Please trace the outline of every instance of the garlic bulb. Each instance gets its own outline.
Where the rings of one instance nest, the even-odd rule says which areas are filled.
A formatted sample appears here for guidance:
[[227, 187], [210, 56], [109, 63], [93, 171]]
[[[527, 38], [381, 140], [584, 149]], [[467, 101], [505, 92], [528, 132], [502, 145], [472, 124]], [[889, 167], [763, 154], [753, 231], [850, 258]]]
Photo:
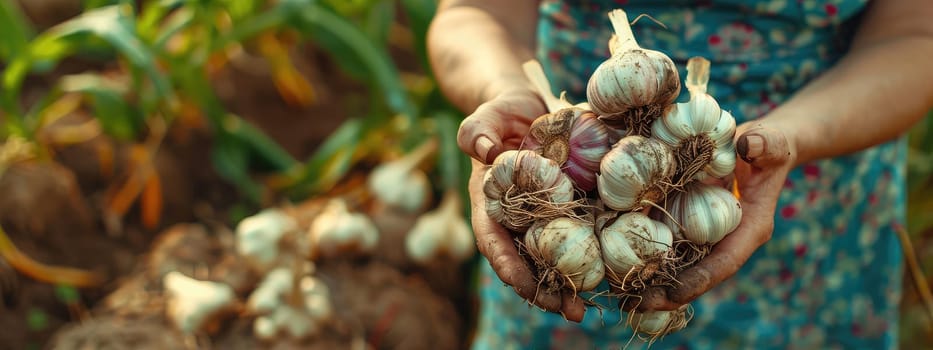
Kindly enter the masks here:
[[431, 139], [400, 159], [382, 164], [373, 169], [367, 180], [367, 187], [374, 197], [391, 207], [396, 208], [408, 213], [414, 213], [422, 210], [428, 201], [431, 189], [430, 181], [424, 171], [417, 169], [420, 163], [435, 152], [438, 146], [436, 139]]
[[700, 57], [695, 57], [688, 60], [687, 69], [686, 85], [690, 93], [690, 101], [683, 103], [677, 103], [652, 125], [652, 136], [673, 148], [678, 161], [678, 177], [681, 183], [685, 183], [696, 177], [701, 179], [709, 176], [721, 178], [729, 174], [734, 170], [736, 159], [735, 146], [733, 140], [736, 124], [732, 115], [721, 109], [715, 99], [706, 93], [709, 76], [710, 61]]
[[556, 161], [570, 178], [578, 189], [585, 191], [596, 189], [596, 173], [599, 168], [600, 161], [610, 148], [610, 135], [609, 128], [599, 120], [596, 115], [590, 112], [574, 108], [565, 108], [538, 118], [530, 125], [529, 136], [525, 140], [522, 148], [536, 151], [545, 157]]
[[166, 309], [167, 317], [178, 329], [187, 334], [193, 334], [200, 331], [220, 315], [233, 309], [236, 304], [236, 297], [232, 287], [223, 283], [208, 281], [202, 281], [191, 278], [177, 271], [171, 271], [162, 278], [165, 291], [168, 297]]
[[260, 314], [269, 313], [282, 303], [282, 299], [292, 290], [293, 286], [294, 275], [290, 269], [281, 267], [270, 271], [260, 283], [258, 287], [252, 292], [247, 300], [246, 310], [253, 313]]
[[266, 209], [254, 215], [246, 218], [239, 222], [236, 228], [236, 249], [238, 254], [247, 258], [263, 272], [271, 267], [279, 256], [279, 242], [284, 235], [297, 230], [297, 224], [294, 219], [278, 209]]
[[319, 323], [325, 323], [333, 317], [334, 312], [330, 296], [330, 291], [327, 285], [319, 279], [309, 276], [305, 276], [300, 279], [299, 285], [305, 310], [311, 317]]
[[661, 115], [664, 109], [675, 101], [679, 94], [681, 85], [678, 71], [672, 60], [662, 52], [640, 48], [631, 30], [626, 13], [621, 9], [610, 11], [609, 15], [616, 37], [610, 41], [611, 56], [597, 67], [587, 84], [587, 99], [595, 112], [611, 127], [625, 129], [632, 135], [650, 136], [650, 123]]
[[556, 161], [578, 189], [591, 192], [596, 186], [595, 179], [601, 158], [607, 153], [611, 144], [612, 131], [593, 114], [588, 103], [572, 105], [562, 95], [559, 99], [552, 94], [549, 82], [539, 62], [534, 59], [522, 64], [526, 76], [535, 86], [547, 106], [549, 113], [539, 117], [531, 124], [528, 137], [524, 140], [522, 148], [536, 151], [545, 157]]
[[676, 168], [676, 162], [670, 148], [661, 142], [651, 138], [634, 135], [623, 138], [617, 142], [601, 161], [597, 182], [600, 199], [610, 208], [620, 211], [628, 211], [643, 207], [649, 203], [658, 203], [666, 195], [668, 186]]
[[636, 333], [647, 335], [652, 341], [658, 338], [682, 329], [686, 326], [691, 317], [688, 304], [682, 306], [676, 310], [666, 311], [651, 311], [642, 313], [638, 312], [629, 313], [628, 323]]
[[406, 237], [405, 244], [406, 253], [414, 262], [424, 265], [445, 257], [457, 262], [461, 262], [472, 256], [475, 251], [475, 245], [473, 235], [461, 211], [460, 195], [454, 190], [449, 190], [438, 208], [419, 217]]
[[500, 154], [495, 160], [484, 176], [483, 190], [486, 197], [486, 212], [494, 220], [510, 230], [523, 232], [537, 219], [558, 217], [570, 212], [580, 205], [573, 200], [574, 194], [572, 182], [561, 170], [556, 162], [529, 150], [510, 150]]
[[[292, 338], [301, 339], [318, 333], [333, 318], [333, 309], [329, 297], [329, 290], [323, 282], [310, 276], [303, 276], [299, 283], [300, 301], [288, 303], [288, 296], [293, 290], [293, 274], [288, 269], [278, 269], [272, 272], [282, 272], [275, 277], [270, 273], [259, 288], [250, 296], [250, 305], [258, 304], [253, 301], [261, 297], [256, 294], [263, 294], [263, 300], [268, 300], [264, 297], [275, 295], [275, 302], [269, 307], [263, 309], [263, 313], [254, 320], [253, 327], [254, 334], [258, 338], [264, 340], [271, 340], [283, 332]], [[265, 288], [272, 293], [259, 290]], [[288, 283], [282, 283], [287, 278]]]
[[729, 190], [713, 185], [698, 183], [690, 183], [683, 192], [677, 192], [668, 198], [665, 208], [671, 217], [665, 215], [660, 217], [662, 221], [672, 228], [682, 228], [684, 237], [694, 243], [702, 245], [711, 245], [718, 242], [737, 227], [741, 221], [742, 213], [741, 205]]
[[278, 307], [270, 314], [257, 317], [253, 324], [253, 333], [259, 340], [270, 341], [276, 339], [280, 333], [284, 333], [294, 339], [301, 339], [318, 333], [321, 329], [321, 325], [315, 322], [308, 314], [297, 308], [287, 304], [283, 304]]
[[604, 227], [597, 227], [602, 257], [605, 263], [607, 271], [607, 277], [611, 283], [625, 290], [635, 281], [640, 282], [634, 285], [642, 288], [645, 281], [651, 278], [665, 266], [665, 261], [672, 249], [673, 239], [671, 229], [663, 223], [651, 219], [638, 211], [621, 215]]
[[351, 213], [348, 209], [345, 201], [338, 198], [330, 200], [323, 210], [312, 222], [308, 234], [308, 238], [310, 246], [310, 258], [315, 259], [322, 257], [331, 258], [341, 256], [347, 256], [367, 254], [375, 248], [378, 242], [379, 236], [378, 230], [368, 217], [361, 213]]
[[584, 221], [566, 217], [561, 217], [556, 219], [536, 222], [529, 230], [525, 236], [524, 241], [525, 248], [535, 264], [538, 280], [549, 293], [564, 288], [568, 288], [576, 292], [593, 290], [603, 279], [605, 273], [603, 260], [601, 260], [599, 242], [594, 232], [593, 222]]

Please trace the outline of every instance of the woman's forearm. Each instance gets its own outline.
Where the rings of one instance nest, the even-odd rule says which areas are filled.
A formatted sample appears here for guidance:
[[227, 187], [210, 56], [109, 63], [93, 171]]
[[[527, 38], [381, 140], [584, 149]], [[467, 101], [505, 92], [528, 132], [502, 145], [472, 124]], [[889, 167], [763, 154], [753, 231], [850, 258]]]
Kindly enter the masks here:
[[428, 34], [429, 57], [442, 90], [448, 98], [463, 111], [471, 112], [479, 105], [502, 91], [515, 86], [527, 86], [521, 67], [522, 63], [534, 56], [538, 1], [524, 0], [463, 0], [459, 1], [442, 1]]
[[931, 3], [919, 1], [880, 1], [873, 4], [856, 38], [851, 51], [834, 67], [812, 82], [762, 120], [764, 124], [779, 127], [787, 131], [795, 146], [797, 164], [854, 152], [891, 140], [902, 134], [933, 107], [933, 32]]

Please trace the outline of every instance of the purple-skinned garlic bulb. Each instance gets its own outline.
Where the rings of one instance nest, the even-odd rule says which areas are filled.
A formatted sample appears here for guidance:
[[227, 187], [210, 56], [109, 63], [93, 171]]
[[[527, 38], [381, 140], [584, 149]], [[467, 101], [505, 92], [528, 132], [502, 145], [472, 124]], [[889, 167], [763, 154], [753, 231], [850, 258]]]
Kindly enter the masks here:
[[610, 150], [610, 130], [594, 113], [577, 108], [565, 108], [552, 113], [544, 115], [536, 119], [531, 125], [528, 136], [525, 140], [522, 148], [532, 150], [558, 163], [577, 188], [584, 191], [590, 191], [596, 188], [596, 174], [599, 169], [601, 159]]

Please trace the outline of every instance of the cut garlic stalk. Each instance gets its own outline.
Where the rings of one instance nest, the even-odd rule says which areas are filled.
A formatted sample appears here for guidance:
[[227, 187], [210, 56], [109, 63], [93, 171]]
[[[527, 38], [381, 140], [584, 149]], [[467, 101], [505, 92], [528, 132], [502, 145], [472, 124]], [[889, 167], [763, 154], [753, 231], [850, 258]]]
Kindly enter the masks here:
[[350, 212], [345, 201], [339, 198], [335, 198], [330, 200], [323, 210], [312, 222], [308, 234], [310, 245], [310, 256], [313, 261], [322, 257], [329, 258], [345, 256], [364, 255], [369, 253], [376, 247], [379, 237], [379, 232], [370, 219], [364, 214]]
[[669, 256], [672, 250], [673, 238], [671, 230], [665, 224], [651, 219], [647, 216], [639, 212], [625, 213], [616, 218], [604, 227], [597, 227], [602, 255], [607, 271], [606, 275], [610, 282], [625, 291], [632, 287], [641, 288], [645, 286], [647, 282], [666, 267]]
[[536, 222], [529, 230], [525, 236], [524, 242], [525, 248], [535, 264], [540, 285], [548, 292], [553, 292], [565, 288], [577, 292], [592, 290], [602, 281], [605, 273], [603, 260], [600, 255], [599, 242], [594, 232], [593, 222], [563, 217], [552, 220]]
[[673, 153], [669, 147], [657, 140], [634, 135], [623, 138], [617, 142], [601, 161], [600, 168], [601, 172], [597, 177], [597, 183], [600, 199], [610, 208], [620, 211], [628, 211], [644, 207], [651, 203], [656, 204], [666, 196], [667, 189], [676, 168], [676, 164]]
[[685, 191], [676, 193], [668, 198], [665, 208], [671, 216], [664, 215], [660, 216], [661, 220], [673, 228], [683, 228], [682, 235], [687, 239], [699, 245], [711, 245], [718, 242], [738, 226], [742, 217], [742, 210], [740, 202], [735, 198], [729, 190], [713, 185], [698, 183], [692, 183], [686, 187]]
[[405, 246], [407, 255], [418, 264], [427, 265], [440, 259], [448, 258], [455, 262], [461, 262], [472, 256], [475, 251], [475, 245], [473, 235], [461, 211], [460, 197], [456, 190], [449, 190], [438, 208], [419, 217], [413, 227], [406, 236]]
[[561, 170], [556, 162], [529, 150], [511, 150], [500, 153], [484, 176], [483, 190], [486, 197], [486, 212], [494, 220], [509, 229], [518, 232], [524, 232], [537, 219], [555, 218], [569, 213], [580, 204], [573, 201], [574, 193], [572, 182]]
[[369, 190], [375, 198], [391, 207], [396, 208], [408, 213], [413, 213], [421, 211], [429, 200], [431, 187], [430, 182], [426, 174], [418, 168], [421, 162], [434, 153], [439, 145], [436, 139], [430, 139], [410, 153], [401, 158], [377, 166], [368, 177], [367, 184]]
[[525, 62], [522, 66], [524, 73], [529, 80], [535, 87], [538, 93], [545, 103], [549, 113], [553, 113], [559, 110], [567, 108], [574, 108], [586, 111], [592, 110], [588, 102], [579, 103], [575, 105], [566, 100], [565, 92], [561, 90], [560, 98], [554, 96], [550, 83], [539, 61], [533, 59]]
[[721, 178], [731, 173], [735, 168], [736, 154], [733, 139], [736, 127], [735, 121], [731, 114], [721, 109], [715, 99], [706, 92], [708, 83], [710, 62], [702, 57], [695, 57], [688, 60], [687, 69], [686, 85], [690, 93], [690, 101], [683, 103], [677, 103], [652, 125], [652, 135], [674, 149], [678, 162], [678, 177], [681, 185], [695, 178], [702, 179], [709, 176], [716, 178]]
[[681, 88], [679, 74], [672, 60], [666, 55], [660, 52], [639, 47], [628, 22], [626, 13], [619, 8], [608, 13], [615, 35], [609, 44], [612, 55], [597, 67], [587, 84], [587, 99], [595, 112], [600, 115], [600, 118], [612, 127], [628, 130], [630, 135], [650, 136], [650, 123], [660, 116], [665, 108], [676, 100]]
[[236, 249], [238, 254], [248, 259], [257, 268], [261, 271], [265, 271], [272, 266], [279, 256], [279, 242], [286, 233], [297, 231], [297, 224], [294, 219], [278, 209], [266, 209], [252, 216], [245, 218], [238, 223], [236, 230]]
[[163, 285], [168, 298], [166, 309], [167, 317], [178, 329], [187, 334], [193, 334], [202, 330], [224, 313], [230, 311], [235, 307], [236, 299], [233, 289], [228, 285], [217, 282], [196, 280], [176, 271], [171, 271], [163, 277]]

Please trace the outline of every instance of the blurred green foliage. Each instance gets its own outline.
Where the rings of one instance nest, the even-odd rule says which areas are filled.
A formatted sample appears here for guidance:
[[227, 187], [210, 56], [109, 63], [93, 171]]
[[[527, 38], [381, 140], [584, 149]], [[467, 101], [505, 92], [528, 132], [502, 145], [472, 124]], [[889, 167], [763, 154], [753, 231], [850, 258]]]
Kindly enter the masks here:
[[[140, 2], [120, 0], [85, 0], [83, 14], [39, 33], [34, 33], [13, 0], [3, 0], [0, 10], [1, 30], [0, 57], [4, 66], [0, 107], [5, 114], [3, 135], [16, 135], [32, 141], [47, 109], [69, 92], [83, 95], [104, 131], [114, 139], [140, 142], [156, 119], [169, 125], [177, 118], [183, 103], [193, 103], [209, 121], [214, 137], [213, 166], [226, 180], [234, 184], [249, 202], [259, 203], [264, 187], [254, 179], [257, 171], [277, 173], [286, 179], [280, 189], [293, 198], [302, 198], [318, 193], [337, 183], [360, 159], [367, 137], [373, 133], [395, 130], [402, 148], [409, 148], [426, 138], [444, 134], [442, 183], [448, 186], [463, 186], [466, 158], [457, 151], [450, 129], [460, 115], [442, 98], [430, 76], [424, 46], [426, 29], [436, 8], [435, 1], [343, 0], [153, 0]], [[364, 115], [349, 117], [310, 158], [303, 162], [292, 158], [274, 141], [241, 118], [229, 112], [212, 90], [209, 71], [212, 63], [223, 58], [231, 50], [262, 40], [265, 34], [295, 33], [299, 39], [289, 45], [310, 43], [330, 54], [346, 74], [368, 86], [365, 98], [370, 102]], [[116, 60], [129, 78], [129, 83], [116, 82], [96, 72], [63, 77], [38, 104], [21, 106], [21, 91], [27, 75], [47, 73], [63, 60], [72, 56], [93, 57], [106, 61]], [[412, 47], [408, 48], [420, 61], [420, 74], [428, 84], [404, 84], [399, 68], [390, 53], [390, 34], [401, 17], [409, 24]]]

